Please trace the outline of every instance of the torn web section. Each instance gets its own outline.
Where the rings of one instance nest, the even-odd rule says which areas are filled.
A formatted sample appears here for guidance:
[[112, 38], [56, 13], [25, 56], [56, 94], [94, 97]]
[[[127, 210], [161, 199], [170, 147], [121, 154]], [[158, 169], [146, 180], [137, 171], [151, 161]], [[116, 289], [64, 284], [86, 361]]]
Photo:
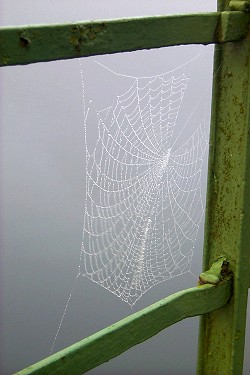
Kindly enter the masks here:
[[[104, 57], [92, 60], [97, 72], [93, 77], [92, 87], [101, 80], [103, 89], [98, 91], [90, 102], [84, 74], [87, 64], [82, 65], [84, 92], [83, 103], [84, 107], [86, 196], [84, 218], [83, 239], [81, 253], [80, 273], [112, 292], [126, 302], [132, 305], [148, 290], [161, 282], [190, 270], [194, 246], [204, 209], [200, 186], [202, 165], [207, 145], [207, 132], [205, 128], [205, 109], [201, 110], [204, 100], [187, 105], [188, 100], [184, 100], [192, 75], [192, 64], [201, 56], [197, 55], [176, 68], [156, 74], [147, 75], [129, 74], [118, 73], [103, 63]], [[188, 131], [182, 131], [188, 125]], [[102, 75], [106, 75], [106, 82]], [[200, 113], [196, 114], [198, 108]]]

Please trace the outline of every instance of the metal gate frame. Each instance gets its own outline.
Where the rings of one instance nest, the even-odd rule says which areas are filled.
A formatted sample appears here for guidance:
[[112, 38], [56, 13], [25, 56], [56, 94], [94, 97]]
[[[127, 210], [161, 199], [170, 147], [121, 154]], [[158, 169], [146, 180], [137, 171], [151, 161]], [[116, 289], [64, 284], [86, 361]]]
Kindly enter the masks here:
[[151, 337], [163, 329], [187, 317], [201, 315], [197, 375], [241, 375], [243, 365], [247, 299], [250, 283], [250, 161], [250, 79], [250, 5], [248, 1], [218, 0], [218, 11], [213, 13], [150, 17], [86, 22], [58, 25], [7, 27], [0, 27], [0, 66], [6, 66], [81, 57], [94, 55], [163, 47], [185, 44], [216, 44], [214, 63], [214, 74], [210, 145], [203, 269], [198, 286], [176, 293], [49, 357], [17, 373], [21, 375], [29, 374], [44, 375], [62, 374], [79, 375], [118, 355], [133, 346]]

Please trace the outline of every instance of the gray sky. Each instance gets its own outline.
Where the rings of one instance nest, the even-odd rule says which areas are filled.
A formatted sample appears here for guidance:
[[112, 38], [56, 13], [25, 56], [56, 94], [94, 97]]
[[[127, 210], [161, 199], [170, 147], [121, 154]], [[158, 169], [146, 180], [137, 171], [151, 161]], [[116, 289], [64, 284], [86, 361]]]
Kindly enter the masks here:
[[[64, 61], [34, 64], [29, 66], [5, 68], [1, 70], [1, 123], [2, 225], [3, 229], [1, 259], [2, 287], [3, 300], [1, 317], [3, 334], [1, 374], [7, 375], [41, 359], [48, 355], [63, 311], [74, 282], [79, 261], [83, 222], [85, 187], [82, 88], [79, 59]], [[92, 99], [98, 109], [110, 104], [123, 84], [118, 78], [99, 66], [96, 60], [118, 73], [138, 76], [153, 75], [165, 72], [184, 64], [201, 52], [201, 56], [181, 70], [191, 78], [180, 115], [180, 123], [184, 123], [205, 89], [209, 90], [211, 79], [212, 47], [190, 46], [184, 47], [87, 58], [82, 61], [86, 98]], [[62, 22], [92, 19], [113, 18], [183, 12], [214, 11], [215, 1], [151, 1], [85, 1], [83, 6], [81, 1], [24, 1], [4, 0], [1, 5], [1, 25], [13, 25]], [[190, 274], [185, 274], [156, 286], [146, 293], [132, 309], [111, 293], [86, 279], [77, 280], [67, 312], [54, 349], [59, 350], [176, 291], [195, 285], [196, 279]], [[143, 344], [130, 350], [109, 363], [89, 372], [89, 374], [160, 374], [167, 372], [178, 375], [195, 373], [198, 326], [198, 319], [188, 319], [170, 328]], [[201, 269], [203, 226], [201, 222], [194, 251], [192, 271], [197, 276]], [[205, 192], [205, 167], [202, 179]], [[108, 81], [110, 90], [104, 91]], [[188, 128], [183, 136], [188, 136]]]

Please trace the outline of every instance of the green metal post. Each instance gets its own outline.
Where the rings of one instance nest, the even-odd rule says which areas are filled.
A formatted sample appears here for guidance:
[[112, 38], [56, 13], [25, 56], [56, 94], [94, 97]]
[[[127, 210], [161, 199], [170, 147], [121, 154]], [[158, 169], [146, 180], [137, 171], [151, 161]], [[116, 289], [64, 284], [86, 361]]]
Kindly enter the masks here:
[[[215, 47], [214, 83], [211, 127], [209, 173], [205, 235], [204, 262], [204, 269], [208, 269], [214, 259], [223, 254], [229, 261], [231, 269], [234, 275], [234, 293], [230, 303], [218, 310], [208, 314], [201, 318], [200, 331], [198, 364], [197, 373], [201, 375], [238, 375], [242, 373], [244, 350], [247, 299], [249, 285], [250, 233], [250, 123], [249, 119], [250, 109], [250, 32], [247, 37], [239, 42], [229, 43]], [[219, 1], [219, 11], [230, 10], [229, 1]], [[235, 0], [231, 6], [235, 6]]]
[[[234, 293], [229, 303], [224, 306], [228, 299], [229, 287], [220, 283], [220, 275], [214, 267], [200, 275], [200, 283], [216, 284], [194, 288], [191, 292], [187, 290], [120, 322], [109, 328], [68, 348], [21, 372], [25, 374], [73, 374], [72, 369], [78, 374], [113, 357], [144, 340], [177, 321], [189, 316], [207, 313], [201, 320], [199, 347], [198, 374], [205, 375], [240, 375], [242, 371], [245, 329], [247, 296], [250, 283], [249, 272], [250, 214], [250, 43], [249, 22], [250, 18], [248, 1], [221, 0], [218, 13], [198, 15], [151, 17], [110, 21], [85, 22], [76, 24], [21, 27], [15, 28], [0, 28], [0, 65], [4, 66], [85, 56], [167, 46], [180, 44], [203, 43], [217, 43], [215, 55], [213, 103], [210, 147], [209, 176], [207, 204], [204, 258], [204, 270], [208, 270], [218, 258], [225, 255], [234, 276]], [[97, 362], [89, 357], [102, 349], [103, 356]], [[120, 336], [124, 339], [120, 345], [109, 340]], [[224, 285], [227, 290], [220, 294]], [[199, 305], [194, 304], [199, 298]], [[134, 336], [129, 332], [137, 332]], [[201, 296], [206, 297], [203, 302]], [[216, 308], [220, 309], [209, 313]]]

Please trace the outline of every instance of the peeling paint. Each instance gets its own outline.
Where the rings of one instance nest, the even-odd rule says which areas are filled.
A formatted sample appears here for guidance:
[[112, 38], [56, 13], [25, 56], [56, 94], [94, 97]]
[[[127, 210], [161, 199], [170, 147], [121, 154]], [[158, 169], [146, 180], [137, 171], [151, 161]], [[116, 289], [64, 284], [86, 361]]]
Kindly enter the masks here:
[[97, 37], [102, 36], [104, 32], [108, 29], [107, 25], [104, 23], [100, 23], [100, 24], [78, 25], [74, 25], [71, 30], [70, 43], [71, 44], [73, 45], [75, 50], [79, 53], [84, 45], [94, 42]]

